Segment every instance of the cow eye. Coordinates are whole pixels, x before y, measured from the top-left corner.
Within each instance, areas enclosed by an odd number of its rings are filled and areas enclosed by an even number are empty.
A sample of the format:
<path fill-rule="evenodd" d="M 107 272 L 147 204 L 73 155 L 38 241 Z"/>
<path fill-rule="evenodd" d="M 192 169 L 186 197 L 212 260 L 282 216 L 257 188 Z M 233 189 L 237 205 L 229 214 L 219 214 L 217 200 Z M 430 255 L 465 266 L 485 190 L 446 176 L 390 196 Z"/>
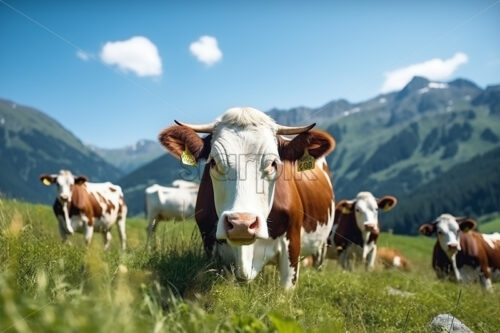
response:
<path fill-rule="evenodd" d="M 440 229 L 438 232 L 439 235 L 442 235 L 443 233 L 442 229 L 441 231 Z"/>
<path fill-rule="evenodd" d="M 217 166 L 216 162 L 212 157 L 210 160 L 210 167 L 214 168 L 215 167 Z"/>

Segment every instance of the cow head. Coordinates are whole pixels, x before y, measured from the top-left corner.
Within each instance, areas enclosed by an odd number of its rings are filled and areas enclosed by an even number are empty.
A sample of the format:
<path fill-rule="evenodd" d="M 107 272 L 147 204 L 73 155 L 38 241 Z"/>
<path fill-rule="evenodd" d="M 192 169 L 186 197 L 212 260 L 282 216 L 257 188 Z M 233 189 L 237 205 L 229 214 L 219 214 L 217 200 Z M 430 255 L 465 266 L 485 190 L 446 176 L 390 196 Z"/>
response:
<path fill-rule="evenodd" d="M 71 201 L 72 195 L 73 186 L 76 184 L 82 184 L 88 181 L 87 177 L 82 175 L 77 177 L 73 176 L 72 171 L 64 170 L 60 170 L 59 174 L 41 174 L 40 179 L 43 185 L 50 186 L 55 183 L 56 184 L 57 198 L 61 203 L 67 203 Z"/>
<path fill-rule="evenodd" d="M 437 235 L 439 244 L 441 248 L 450 258 L 459 251 L 461 250 L 460 241 L 460 231 L 465 232 L 475 228 L 477 226 L 477 222 L 471 218 L 461 217 L 455 217 L 449 214 L 441 214 L 435 221 L 421 225 L 419 229 L 420 233 L 426 236 L 432 236 L 435 232 Z"/>
<path fill-rule="evenodd" d="M 378 233 L 379 231 L 378 211 L 381 209 L 385 212 L 390 211 L 397 203 L 397 199 L 392 196 L 385 196 L 377 200 L 370 192 L 360 192 L 354 200 L 342 200 L 337 204 L 336 209 L 341 211 L 344 214 L 354 214 L 357 227 L 364 232 Z"/>
<path fill-rule="evenodd" d="M 190 125 L 177 122 L 178 126 L 168 127 L 160 133 L 159 140 L 173 156 L 180 158 L 184 151 L 188 151 L 196 160 L 205 159 L 210 172 L 214 194 L 215 208 L 219 219 L 217 223 L 216 234 L 217 239 L 226 239 L 230 245 L 251 245 L 257 239 L 269 239 L 267 219 L 272 207 L 276 180 L 280 174 L 283 160 L 294 161 L 303 156 L 306 149 L 311 156 L 318 158 L 333 150 L 335 142 L 328 134 L 318 131 L 309 131 L 315 124 L 303 127 L 289 127 L 278 125 L 269 117 L 256 109 L 236 107 L 228 110 L 214 123 L 203 125 Z M 286 140 L 279 135 L 297 135 L 294 139 Z M 203 139 L 198 136 L 196 132 L 210 134 Z"/>

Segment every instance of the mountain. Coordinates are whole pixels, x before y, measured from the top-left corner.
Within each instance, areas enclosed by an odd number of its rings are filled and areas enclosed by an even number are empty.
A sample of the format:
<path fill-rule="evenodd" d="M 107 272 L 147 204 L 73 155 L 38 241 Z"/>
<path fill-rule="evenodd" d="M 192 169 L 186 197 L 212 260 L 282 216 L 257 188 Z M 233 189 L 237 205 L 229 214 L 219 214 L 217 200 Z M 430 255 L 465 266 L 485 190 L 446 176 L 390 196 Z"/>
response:
<path fill-rule="evenodd" d="M 11 101 L 0 99 L 0 192 L 7 196 L 34 202 L 51 203 L 55 194 L 55 190 L 49 190 L 40 184 L 39 177 L 40 173 L 54 173 L 62 169 L 69 169 L 75 174 L 86 174 L 92 181 L 117 180 L 123 173 L 105 161 L 86 146 L 70 132 L 49 116 L 33 108 L 23 106 Z"/>
<path fill-rule="evenodd" d="M 383 220 L 384 226 L 390 226 L 397 233 L 416 234 L 420 225 L 426 222 L 432 221 L 443 212 L 448 212 L 456 216 L 471 216 L 476 217 L 494 212 L 498 212 L 500 205 L 500 146 L 484 154 L 475 157 L 468 161 L 454 166 L 434 180 L 419 187 L 414 191 L 399 198 L 399 203 L 394 210 L 395 214 L 387 214 Z"/>
<path fill-rule="evenodd" d="M 133 144 L 122 148 L 112 149 L 101 148 L 90 145 L 87 146 L 106 161 L 122 171 L 125 174 L 129 173 L 141 166 L 146 164 L 157 158 L 163 154 L 164 150 L 158 142 L 144 139 L 145 140 L 140 140 Z"/>
<path fill-rule="evenodd" d="M 416 76 L 401 91 L 380 95 L 360 103 L 352 103 L 345 100 L 335 100 L 319 108 L 300 107 L 287 110 L 272 109 L 267 113 L 279 123 L 286 125 L 301 125 L 316 122 L 318 127 L 327 131 L 335 137 L 337 144 L 335 151 L 327 158 L 333 177 L 337 199 L 354 197 L 359 191 L 368 190 L 379 196 L 393 194 L 400 198 L 399 209 L 395 209 L 382 220 L 384 229 L 393 228 L 401 232 L 414 233 L 418 214 L 408 218 L 412 205 L 411 198 L 428 186 L 432 188 L 430 199 L 437 202 L 447 202 L 442 196 L 456 194 L 440 193 L 436 184 L 455 181 L 457 176 L 453 170 L 464 164 L 471 166 L 475 163 L 486 163 L 482 156 L 496 150 L 500 145 L 500 86 L 490 86 L 484 90 L 469 80 L 459 79 L 448 82 L 437 82 Z M 155 182 L 166 185 L 179 177 L 180 163 L 173 158 L 161 157 L 122 179 L 126 193 L 135 193 L 133 198 L 139 198 L 147 184 Z M 476 206 L 466 212 L 475 216 L 500 209 L 491 205 Z M 465 189 L 474 188 L 474 176 L 460 184 Z M 483 191 L 483 200 L 493 202 L 492 191 Z M 144 209 L 140 208 L 130 210 L 133 214 L 140 213 Z M 496 180 L 499 174 L 493 173 L 486 178 L 491 177 Z M 443 209 L 451 207 L 435 205 Z"/>

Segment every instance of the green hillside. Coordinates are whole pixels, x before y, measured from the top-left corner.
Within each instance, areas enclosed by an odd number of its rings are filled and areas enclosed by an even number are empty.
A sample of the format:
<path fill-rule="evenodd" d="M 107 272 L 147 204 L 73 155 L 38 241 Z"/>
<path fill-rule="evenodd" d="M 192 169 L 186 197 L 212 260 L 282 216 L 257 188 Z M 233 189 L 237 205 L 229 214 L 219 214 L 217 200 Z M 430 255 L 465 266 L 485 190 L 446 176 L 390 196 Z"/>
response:
<path fill-rule="evenodd" d="M 0 192 L 8 196 L 36 202 L 42 202 L 47 203 L 53 200 L 54 191 L 41 186 L 38 178 L 41 173 L 54 173 L 66 168 L 76 174 L 85 174 L 93 181 L 115 180 L 121 175 L 121 171 L 108 163 L 88 148 L 78 139 L 53 119 L 38 110 L 5 100 L 0 100 L 0 161 L 1 165 L 0 180 Z"/>
<path fill-rule="evenodd" d="M 328 260 L 325 267 L 319 272 L 311 268 L 301 268 L 298 285 L 294 291 L 284 292 L 278 285 L 279 272 L 271 265 L 251 283 L 240 283 L 205 259 L 199 234 L 193 222 L 161 223 L 158 229 L 158 250 L 149 252 L 145 250 L 145 220 L 132 218 L 127 221 L 128 249 L 124 254 L 118 248 L 118 236 L 113 229 L 112 249 L 104 254 L 101 237 L 96 234 L 90 247 L 85 250 L 81 234 L 73 236 L 70 244 L 61 244 L 56 221 L 49 206 L 27 204 L 0 199 L 0 330 L 23 332 L 110 332 L 166 331 L 173 332 L 361 332 L 431 332 L 428 323 L 437 314 L 451 313 L 476 332 L 497 332 L 500 325 L 500 284 L 494 283 L 493 293 L 484 293 L 478 284 L 463 285 L 437 280 L 431 268 L 431 256 L 434 240 L 423 236 L 416 237 L 382 234 L 378 245 L 398 248 L 410 260 L 413 270 L 406 272 L 378 268 L 369 274 L 358 268 L 353 272 L 343 272 L 335 261 Z"/>
<path fill-rule="evenodd" d="M 479 229 L 481 232 L 486 233 L 491 233 L 500 232 L 500 217 L 498 217 L 486 223 L 480 224 Z"/>
<path fill-rule="evenodd" d="M 450 213 L 456 216 L 469 216 L 477 218 L 482 215 L 499 211 L 500 203 L 500 146 L 484 154 L 477 156 L 466 162 L 453 166 L 450 170 L 439 175 L 436 179 L 421 186 L 409 194 L 401 196 L 398 204 L 393 211 L 384 218 L 384 228 L 394 228 L 394 231 L 399 233 L 416 234 L 420 224 L 433 220 L 442 213 Z"/>

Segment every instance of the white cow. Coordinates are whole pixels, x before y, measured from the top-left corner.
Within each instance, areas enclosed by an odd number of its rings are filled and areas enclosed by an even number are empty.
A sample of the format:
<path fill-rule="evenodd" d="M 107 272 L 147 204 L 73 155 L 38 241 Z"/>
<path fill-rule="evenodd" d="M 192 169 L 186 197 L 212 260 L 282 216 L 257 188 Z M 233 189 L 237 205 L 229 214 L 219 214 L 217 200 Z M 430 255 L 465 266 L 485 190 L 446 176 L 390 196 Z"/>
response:
<path fill-rule="evenodd" d="M 155 184 L 145 189 L 145 212 L 148 223 L 147 232 L 148 235 L 147 240 L 148 247 L 152 236 L 153 236 L 159 221 L 178 220 L 183 220 L 187 218 L 194 217 L 197 196 L 199 184 L 182 180 L 176 180 L 171 184 L 175 187 L 166 187 Z"/>

